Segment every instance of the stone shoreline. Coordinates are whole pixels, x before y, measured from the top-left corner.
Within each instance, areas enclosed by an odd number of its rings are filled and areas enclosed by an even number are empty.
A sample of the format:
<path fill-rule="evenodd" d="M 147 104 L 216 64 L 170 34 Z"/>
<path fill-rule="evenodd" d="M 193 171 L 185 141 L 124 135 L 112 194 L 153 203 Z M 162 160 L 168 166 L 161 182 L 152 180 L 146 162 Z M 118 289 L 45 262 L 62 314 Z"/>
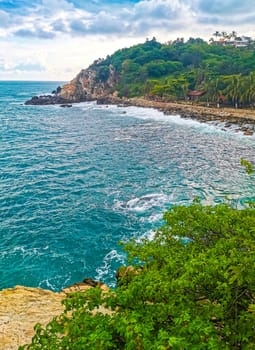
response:
<path fill-rule="evenodd" d="M 73 98 L 66 96 L 62 96 L 58 94 L 49 95 L 35 96 L 25 102 L 25 105 L 44 105 L 59 104 L 63 107 L 72 107 L 72 104 L 82 102 L 95 101 L 99 104 L 111 104 L 123 106 L 133 106 L 151 108 L 157 109 L 168 115 L 178 115 L 183 118 L 192 119 L 204 123 L 212 122 L 222 124 L 227 128 L 235 124 L 237 131 L 243 132 L 244 135 L 251 136 L 255 131 L 255 110 L 226 108 L 223 107 L 219 108 L 208 107 L 199 105 L 196 103 L 170 102 L 166 102 L 143 98 L 121 98 L 111 95 L 103 94 L 87 95 L 82 98 L 77 97 Z"/>
<path fill-rule="evenodd" d="M 203 123 L 214 122 L 223 123 L 225 128 L 235 125 L 237 126 L 237 131 L 243 132 L 244 135 L 251 136 L 255 131 L 255 110 L 239 109 L 206 107 L 195 104 L 189 104 L 157 101 L 140 98 L 120 99 L 120 98 L 105 96 L 107 97 L 101 97 L 97 99 L 97 104 L 115 104 L 121 106 L 135 106 L 140 107 L 153 108 L 161 111 L 167 115 L 178 115 L 183 118 L 196 120 Z"/>

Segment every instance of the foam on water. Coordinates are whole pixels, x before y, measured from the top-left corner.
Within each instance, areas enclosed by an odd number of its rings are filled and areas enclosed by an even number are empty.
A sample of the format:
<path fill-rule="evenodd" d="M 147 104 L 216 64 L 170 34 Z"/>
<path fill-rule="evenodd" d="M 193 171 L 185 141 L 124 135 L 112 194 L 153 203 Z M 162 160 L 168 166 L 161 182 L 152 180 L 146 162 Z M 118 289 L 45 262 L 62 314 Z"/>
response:
<path fill-rule="evenodd" d="M 53 83 L 0 83 L 0 136 L 0 221 L 0 288 L 11 287 L 17 284 L 42 287 L 57 290 L 88 277 L 95 278 L 114 286 L 116 269 L 126 261 L 117 241 L 125 241 L 130 238 L 153 237 L 153 233 L 162 223 L 162 213 L 174 204 L 189 205 L 196 196 L 206 203 L 221 203 L 227 195 L 239 206 L 244 205 L 246 199 L 251 198 L 254 192 L 254 177 L 248 177 L 240 164 L 240 157 L 255 161 L 254 139 L 242 137 L 231 132 L 218 131 L 216 126 L 202 124 L 177 117 L 167 116 L 156 110 L 146 108 L 109 106 L 98 105 L 94 102 L 74 104 L 72 108 L 61 108 L 57 106 L 26 106 L 21 104 L 32 95 L 51 91 L 61 84 Z"/>
<path fill-rule="evenodd" d="M 166 195 L 162 193 L 154 193 L 152 194 L 147 194 L 137 198 L 130 199 L 126 204 L 122 204 L 121 206 L 124 206 L 127 210 L 134 211 L 139 213 L 143 213 L 149 210 L 150 209 L 157 207 L 162 207 L 163 203 L 169 202 L 169 197 Z"/>
<path fill-rule="evenodd" d="M 121 113 L 125 112 L 130 116 L 144 120 L 148 121 L 149 120 L 153 120 L 158 122 L 165 123 L 175 124 L 186 127 L 197 128 L 207 133 L 224 133 L 228 132 L 228 134 L 232 133 L 242 137 L 244 137 L 244 133 L 241 131 L 239 126 L 234 124 L 230 125 L 227 123 L 219 121 L 208 121 L 207 123 L 201 122 L 197 120 L 188 118 L 184 118 L 179 115 L 168 115 L 163 112 L 156 109 L 150 108 L 146 108 L 131 106 L 126 107 L 110 106 L 111 110 L 116 110 L 117 107 Z M 250 138 L 254 139 L 255 135 L 251 135 Z M 245 127 L 245 124 L 242 126 Z M 109 106 L 106 107 L 109 108 Z"/>
<path fill-rule="evenodd" d="M 125 258 L 125 254 L 117 251 L 118 250 L 114 249 L 107 254 L 106 255 L 103 259 L 103 264 L 96 269 L 96 273 L 95 279 L 99 281 L 105 281 L 109 282 L 107 283 L 109 287 L 115 287 L 116 285 L 115 277 L 116 273 L 116 263 L 121 266 L 125 264 L 126 259 Z"/>

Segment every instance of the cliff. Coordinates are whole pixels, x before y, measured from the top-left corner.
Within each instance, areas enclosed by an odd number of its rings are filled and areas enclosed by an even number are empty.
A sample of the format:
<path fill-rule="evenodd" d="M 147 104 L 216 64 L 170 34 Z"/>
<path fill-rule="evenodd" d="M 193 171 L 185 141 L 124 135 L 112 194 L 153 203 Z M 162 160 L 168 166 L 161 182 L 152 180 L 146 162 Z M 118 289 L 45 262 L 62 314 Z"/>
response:
<path fill-rule="evenodd" d="M 80 73 L 72 80 L 68 83 L 59 88 L 51 95 L 34 96 L 29 100 L 24 103 L 27 105 L 66 104 L 87 101 L 96 100 L 101 97 L 106 96 L 113 96 L 117 94 L 115 87 L 118 81 L 118 76 L 115 70 L 112 65 L 110 65 L 102 71 L 102 67 L 97 65 L 93 65 L 86 69 L 82 69 Z"/>
<path fill-rule="evenodd" d="M 108 68 L 107 76 L 100 76 L 100 69 L 96 66 L 81 70 L 81 72 L 68 84 L 62 86 L 61 90 L 58 95 L 65 100 L 69 102 L 79 102 L 84 101 L 95 100 L 102 96 L 113 94 L 115 90 L 115 86 L 118 80 L 118 77 L 113 67 L 111 64 Z"/>
<path fill-rule="evenodd" d="M 44 327 L 48 323 L 55 317 L 59 315 L 63 312 L 64 308 L 61 302 L 71 292 L 84 291 L 98 284 L 89 280 L 83 280 L 86 282 L 78 283 L 59 292 L 54 292 L 38 288 L 33 288 L 18 286 L 0 291 L 0 350 L 17 350 L 19 346 L 30 342 L 34 334 L 34 327 L 39 321 Z M 100 284 L 102 289 L 107 290 L 109 289 L 105 286 Z"/>

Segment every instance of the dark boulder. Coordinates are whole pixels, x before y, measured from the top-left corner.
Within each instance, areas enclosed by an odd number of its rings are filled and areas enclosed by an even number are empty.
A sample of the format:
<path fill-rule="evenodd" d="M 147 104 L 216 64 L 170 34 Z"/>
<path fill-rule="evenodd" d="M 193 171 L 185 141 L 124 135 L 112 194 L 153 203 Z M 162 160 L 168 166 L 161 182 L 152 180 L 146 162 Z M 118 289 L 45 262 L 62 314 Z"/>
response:
<path fill-rule="evenodd" d="M 34 96 L 29 100 L 25 102 L 25 105 L 44 105 L 61 104 L 65 104 L 69 101 L 67 101 L 61 97 L 56 95 L 43 95 L 39 96 Z"/>
<path fill-rule="evenodd" d="M 67 108 L 73 107 L 72 106 L 72 104 L 61 104 L 60 107 Z"/>

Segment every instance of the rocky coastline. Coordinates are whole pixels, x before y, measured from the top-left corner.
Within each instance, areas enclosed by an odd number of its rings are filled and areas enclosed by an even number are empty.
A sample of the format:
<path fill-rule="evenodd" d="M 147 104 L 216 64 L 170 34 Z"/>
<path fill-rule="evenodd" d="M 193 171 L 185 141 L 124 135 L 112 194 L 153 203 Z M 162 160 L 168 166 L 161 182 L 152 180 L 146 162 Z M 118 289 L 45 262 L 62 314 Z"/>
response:
<path fill-rule="evenodd" d="M 108 291 L 109 289 L 106 285 L 88 278 L 83 280 L 83 282 L 77 283 L 69 287 L 64 288 L 61 292 L 55 292 L 39 288 L 35 288 L 20 286 L 4 289 L 0 291 L 0 350 L 18 350 L 19 346 L 30 343 L 33 336 L 35 334 L 34 327 L 39 321 L 44 327 L 55 317 L 60 315 L 65 310 L 62 302 L 70 293 L 77 292 L 81 292 L 99 285 L 103 291 Z M 100 312 L 104 312 L 104 310 L 100 310 Z"/>
<path fill-rule="evenodd" d="M 144 98 L 138 98 L 122 99 L 110 96 L 104 96 L 97 99 L 97 104 L 112 104 L 122 106 L 133 106 L 149 108 L 153 108 L 161 111 L 167 115 L 178 115 L 182 118 L 196 120 L 202 123 L 207 123 L 211 122 L 223 124 L 225 128 L 231 127 L 232 125 L 236 126 L 237 131 L 243 132 L 244 135 L 251 136 L 255 131 L 255 110 L 223 108 L 217 108 L 201 106 L 196 104 L 166 102 L 151 100 Z"/>
<path fill-rule="evenodd" d="M 121 106 L 133 106 L 149 108 L 153 108 L 161 111 L 167 115 L 178 115 L 182 118 L 196 120 L 202 123 L 211 123 L 222 124 L 226 130 L 233 125 L 236 125 L 236 130 L 241 132 L 248 137 L 255 133 L 255 110 L 239 109 L 206 107 L 193 103 L 169 102 L 157 101 L 145 98 L 120 98 L 115 95 L 109 95 L 101 93 L 92 95 L 88 93 L 81 97 L 81 96 L 74 97 L 75 94 L 71 96 L 67 94 L 65 89 L 64 96 L 60 94 L 45 95 L 39 96 L 34 96 L 29 100 L 25 102 L 25 105 L 53 105 L 58 104 L 62 107 L 72 107 L 73 103 L 95 101 L 99 104 L 109 105 L 111 104 Z"/>
<path fill-rule="evenodd" d="M 100 79 L 100 67 L 94 66 L 81 70 L 76 77 L 67 84 L 60 86 L 50 95 L 34 96 L 29 100 L 25 102 L 25 105 L 45 105 L 58 104 L 62 107 L 70 107 L 75 103 L 90 101 L 97 101 L 98 104 L 113 104 L 123 106 L 133 106 L 154 108 L 159 110 L 168 115 L 178 115 L 183 118 L 196 120 L 202 123 L 214 123 L 218 124 L 222 123 L 225 129 L 234 125 L 237 130 L 250 137 L 255 131 L 255 110 L 226 108 L 222 107 L 218 108 L 209 107 L 187 101 L 170 102 L 153 99 L 153 97 L 148 98 L 144 97 L 130 98 L 120 98 L 116 89 L 119 80 L 119 76 L 112 65 L 109 65 L 107 78 Z"/>

